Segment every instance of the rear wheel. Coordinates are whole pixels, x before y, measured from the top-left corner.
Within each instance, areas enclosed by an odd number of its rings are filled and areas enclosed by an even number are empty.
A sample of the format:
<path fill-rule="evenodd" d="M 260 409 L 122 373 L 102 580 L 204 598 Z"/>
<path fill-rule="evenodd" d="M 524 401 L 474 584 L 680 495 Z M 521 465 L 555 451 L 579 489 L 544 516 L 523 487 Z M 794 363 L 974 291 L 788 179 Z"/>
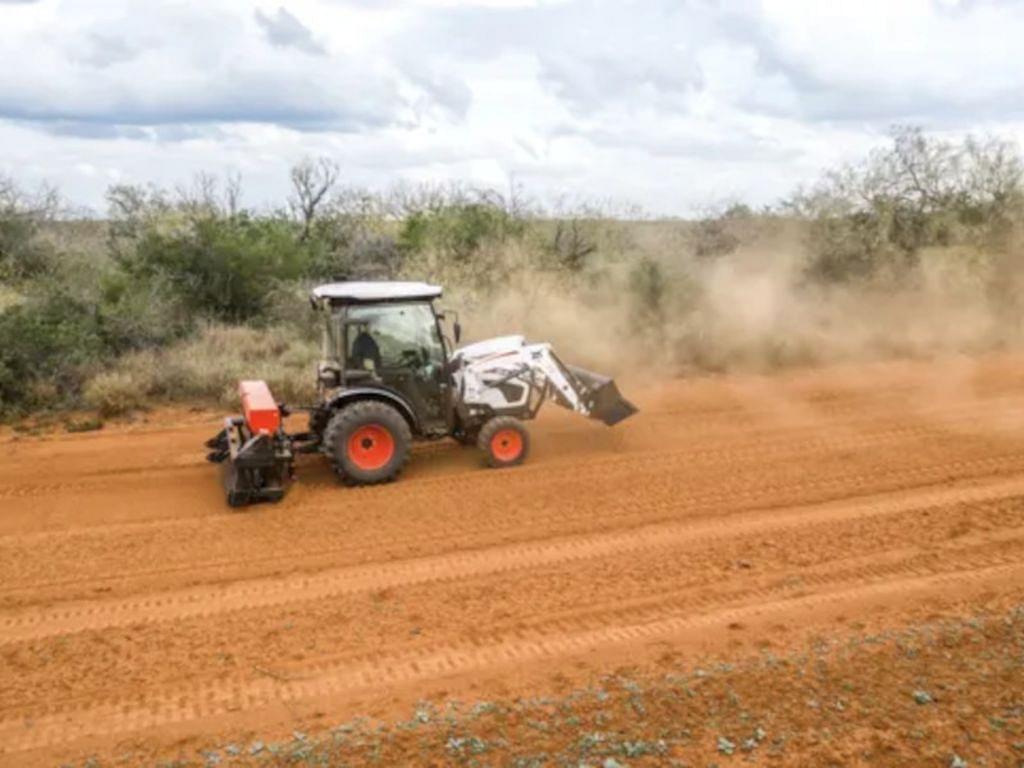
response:
<path fill-rule="evenodd" d="M 496 417 L 487 422 L 480 431 L 477 445 L 484 453 L 490 466 L 496 468 L 510 467 L 520 464 L 525 460 L 529 452 L 530 443 L 529 434 L 525 426 L 520 420 L 513 417 Z"/>
<path fill-rule="evenodd" d="M 351 485 L 369 485 L 388 482 L 396 478 L 408 459 L 412 438 L 409 426 L 405 419 L 394 407 L 378 401 L 362 401 L 344 407 L 331 417 L 324 434 L 324 443 L 333 460 L 335 471 L 344 483 Z"/>

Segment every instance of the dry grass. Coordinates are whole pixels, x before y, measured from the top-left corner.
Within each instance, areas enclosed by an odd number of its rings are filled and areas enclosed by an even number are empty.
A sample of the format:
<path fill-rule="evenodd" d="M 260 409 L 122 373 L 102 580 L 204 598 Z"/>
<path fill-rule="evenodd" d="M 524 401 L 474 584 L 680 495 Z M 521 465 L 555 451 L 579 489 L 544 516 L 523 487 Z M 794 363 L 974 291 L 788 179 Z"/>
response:
<path fill-rule="evenodd" d="M 194 338 L 163 350 L 134 353 L 121 358 L 113 370 L 99 374 L 86 384 L 85 393 L 86 404 L 107 416 L 122 414 L 155 402 L 182 401 L 226 405 L 237 405 L 237 382 L 241 379 L 264 379 L 280 402 L 310 403 L 315 395 L 315 362 L 319 354 L 315 341 L 287 327 L 260 329 L 210 324 Z"/>
<path fill-rule="evenodd" d="M 16 305 L 22 301 L 22 297 L 19 293 L 8 287 L 0 283 L 0 312 Z"/>

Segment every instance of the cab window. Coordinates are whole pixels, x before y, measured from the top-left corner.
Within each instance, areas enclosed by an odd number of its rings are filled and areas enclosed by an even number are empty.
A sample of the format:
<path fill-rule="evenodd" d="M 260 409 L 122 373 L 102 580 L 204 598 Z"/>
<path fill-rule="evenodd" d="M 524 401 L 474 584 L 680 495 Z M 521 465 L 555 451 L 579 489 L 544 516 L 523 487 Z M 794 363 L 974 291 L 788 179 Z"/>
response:
<path fill-rule="evenodd" d="M 348 307 L 348 326 L 346 355 L 353 368 L 377 368 L 422 367 L 442 363 L 445 357 L 432 306 L 428 303 L 404 303 L 390 305 L 354 306 Z M 372 365 L 366 363 L 371 359 Z"/>

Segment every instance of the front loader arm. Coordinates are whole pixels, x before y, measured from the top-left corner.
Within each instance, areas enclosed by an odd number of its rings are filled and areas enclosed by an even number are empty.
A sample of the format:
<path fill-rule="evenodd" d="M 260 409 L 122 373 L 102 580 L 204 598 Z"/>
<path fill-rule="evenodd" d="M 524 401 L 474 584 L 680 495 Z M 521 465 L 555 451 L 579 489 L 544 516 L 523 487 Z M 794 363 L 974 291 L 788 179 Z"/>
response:
<path fill-rule="evenodd" d="M 461 390 L 464 403 L 469 406 L 486 406 L 497 412 L 511 412 L 523 407 L 520 415 L 534 415 L 525 408 L 531 392 L 540 392 L 543 397 L 550 397 L 565 408 L 611 425 L 615 424 L 636 412 L 636 408 L 622 397 L 611 378 L 562 363 L 547 343 L 526 344 L 468 362 L 461 372 Z M 511 382 L 519 383 L 522 394 L 518 397 L 510 397 L 502 386 Z"/>
<path fill-rule="evenodd" d="M 535 373 L 546 380 L 549 390 L 558 404 L 583 415 L 591 415 L 584 401 L 580 387 L 572 381 L 568 372 L 552 351 L 550 344 L 533 344 L 524 348 L 530 359 Z"/>

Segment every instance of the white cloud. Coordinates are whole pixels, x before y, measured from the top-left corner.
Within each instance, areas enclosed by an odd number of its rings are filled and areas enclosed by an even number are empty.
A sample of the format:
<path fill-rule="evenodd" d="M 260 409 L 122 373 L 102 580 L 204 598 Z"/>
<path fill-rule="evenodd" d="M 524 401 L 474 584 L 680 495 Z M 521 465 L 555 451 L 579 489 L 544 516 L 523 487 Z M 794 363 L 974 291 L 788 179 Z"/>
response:
<path fill-rule="evenodd" d="M 736 197 L 767 203 L 837 160 L 855 158 L 881 139 L 891 122 L 912 121 L 951 132 L 976 128 L 1019 135 L 1024 69 L 1016 65 L 1018 41 L 1024 32 L 1024 4 L 991 0 L 869 0 L 815 4 L 777 0 L 553 0 L 260 0 L 213 0 L 201 3 L 51 0 L 0 4 L 0 169 L 32 184 L 48 178 L 75 200 L 101 209 L 105 186 L 115 179 L 180 184 L 197 171 L 237 170 L 243 174 L 252 204 L 283 200 L 289 164 L 306 155 L 331 154 L 343 164 L 351 182 L 383 187 L 400 180 L 502 184 L 512 177 L 549 201 L 562 196 L 632 199 L 654 211 L 684 213 L 717 198 Z"/>
<path fill-rule="evenodd" d="M 62 5 L 57 24 L 44 23 L 28 30 L 0 29 L 0 117 L 35 124 L 43 130 L 104 136 L 123 128 L 244 123 L 270 123 L 302 129 L 361 130 L 395 124 L 405 119 L 406 106 L 399 94 L 399 78 L 387 65 L 340 56 L 328 61 L 307 56 L 312 37 L 295 50 L 298 34 L 280 14 L 271 17 L 277 37 L 267 42 L 256 20 L 217 2 L 192 7 L 169 2 L 109 3 L 100 12 L 72 2 Z M 140 136 L 137 129 L 126 134 Z"/>

